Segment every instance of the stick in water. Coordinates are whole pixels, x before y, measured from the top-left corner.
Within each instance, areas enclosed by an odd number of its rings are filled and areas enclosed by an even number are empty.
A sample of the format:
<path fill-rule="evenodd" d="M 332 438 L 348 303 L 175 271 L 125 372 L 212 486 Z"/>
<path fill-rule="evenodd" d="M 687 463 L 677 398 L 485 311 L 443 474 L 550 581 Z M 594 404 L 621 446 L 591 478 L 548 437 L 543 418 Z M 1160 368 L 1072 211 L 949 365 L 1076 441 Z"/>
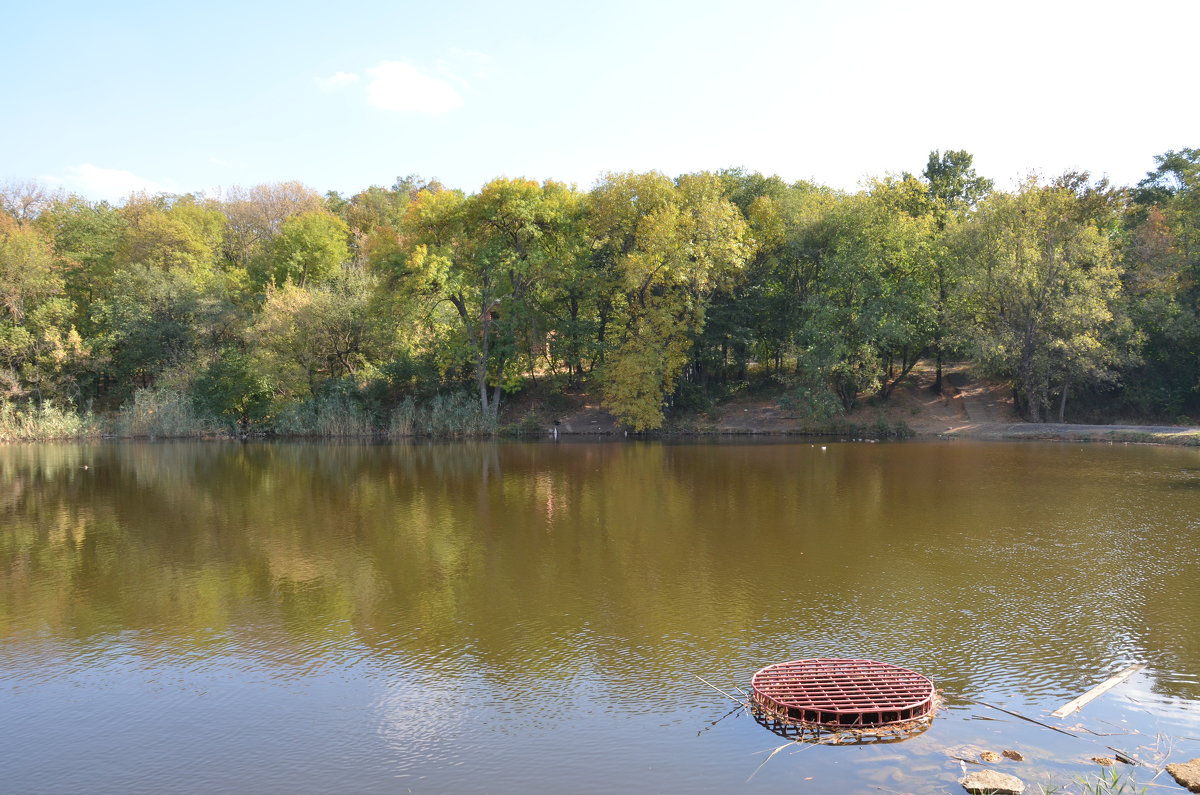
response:
<path fill-rule="evenodd" d="M 1054 731 L 1073 737 L 1078 737 L 1078 735 L 1060 728 L 1045 723 L 1016 712 L 990 703 L 959 696 L 960 699 L 1003 712 L 1012 716 L 1035 724 Z"/>
<path fill-rule="evenodd" d="M 1128 667 L 1117 674 L 1051 713 L 1054 717 L 1063 718 L 1069 714 L 1079 710 L 1093 700 L 1115 687 L 1146 667 L 1144 664 L 1136 664 Z"/>
<path fill-rule="evenodd" d="M 745 707 L 749 706 L 743 701 L 722 690 L 698 675 L 694 674 L 692 675 L 706 685 L 727 698 Z"/>

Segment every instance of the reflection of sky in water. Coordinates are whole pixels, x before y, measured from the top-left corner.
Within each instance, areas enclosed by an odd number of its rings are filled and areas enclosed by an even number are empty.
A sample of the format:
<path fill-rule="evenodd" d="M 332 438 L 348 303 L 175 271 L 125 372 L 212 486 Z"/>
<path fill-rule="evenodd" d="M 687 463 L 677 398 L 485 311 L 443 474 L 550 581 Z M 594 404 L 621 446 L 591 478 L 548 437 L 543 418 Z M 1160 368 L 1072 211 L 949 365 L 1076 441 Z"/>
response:
<path fill-rule="evenodd" d="M 1162 694 L 1162 686 L 1144 671 L 1104 697 L 1120 704 L 1124 712 L 1141 713 L 1147 717 L 1138 717 L 1134 722 L 1136 726 L 1149 722 L 1156 727 L 1153 731 L 1166 733 L 1191 735 L 1200 743 L 1200 704 L 1194 701 Z M 1194 692 L 1200 680 L 1197 676 L 1171 673 L 1167 685 L 1184 685 Z"/>

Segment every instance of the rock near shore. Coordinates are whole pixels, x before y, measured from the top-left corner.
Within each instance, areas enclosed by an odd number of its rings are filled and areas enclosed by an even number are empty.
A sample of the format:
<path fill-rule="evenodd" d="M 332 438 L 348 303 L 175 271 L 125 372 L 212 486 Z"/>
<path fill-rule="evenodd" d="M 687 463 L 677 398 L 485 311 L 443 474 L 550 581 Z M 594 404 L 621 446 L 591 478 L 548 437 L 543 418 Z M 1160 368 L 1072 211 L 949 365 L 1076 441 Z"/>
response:
<path fill-rule="evenodd" d="M 995 795 L 1021 795 L 1025 790 L 1025 785 L 1018 777 L 992 770 L 972 772 L 959 782 L 967 792 L 972 793 Z"/>
<path fill-rule="evenodd" d="M 1167 765 L 1166 770 L 1180 785 L 1193 793 L 1200 793 L 1200 756 L 1186 763 L 1179 763 Z"/>

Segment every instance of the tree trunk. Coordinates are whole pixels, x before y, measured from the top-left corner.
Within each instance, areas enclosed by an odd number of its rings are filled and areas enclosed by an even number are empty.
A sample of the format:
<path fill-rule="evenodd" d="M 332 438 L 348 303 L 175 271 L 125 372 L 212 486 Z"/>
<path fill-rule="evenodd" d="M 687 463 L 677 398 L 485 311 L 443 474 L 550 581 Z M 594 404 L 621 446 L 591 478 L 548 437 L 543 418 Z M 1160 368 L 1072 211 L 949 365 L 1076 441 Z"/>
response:
<path fill-rule="evenodd" d="M 478 351 L 476 357 L 476 370 L 477 388 L 479 392 L 481 403 L 481 410 L 486 417 L 489 406 L 486 381 L 486 351 Z"/>
<path fill-rule="evenodd" d="M 583 370 L 578 328 L 579 302 L 576 294 L 570 293 L 568 307 L 571 324 L 571 339 L 568 345 L 568 387 L 572 388 L 578 385 L 579 380 L 582 376 Z"/>
<path fill-rule="evenodd" d="M 498 415 L 502 394 L 502 388 L 499 382 L 493 387 L 492 400 L 489 410 L 491 418 L 495 421 L 498 421 Z"/>
<path fill-rule="evenodd" d="M 909 360 L 906 348 L 902 360 L 902 368 L 898 376 L 893 379 L 889 378 L 884 384 L 880 391 L 880 396 L 886 400 L 890 397 L 896 385 L 905 378 L 925 353 L 923 349 Z"/>
<path fill-rule="evenodd" d="M 1042 422 L 1040 399 L 1034 377 L 1032 361 L 1022 361 L 1020 368 L 1021 389 L 1026 406 L 1027 420 L 1036 424 Z"/>
<path fill-rule="evenodd" d="M 940 263 L 937 268 L 938 288 L 937 315 L 937 325 L 934 336 L 935 358 L 936 362 L 935 369 L 935 380 L 933 386 L 934 393 L 941 394 L 943 383 L 943 331 L 946 321 L 946 314 L 945 307 L 948 296 L 944 267 Z"/>

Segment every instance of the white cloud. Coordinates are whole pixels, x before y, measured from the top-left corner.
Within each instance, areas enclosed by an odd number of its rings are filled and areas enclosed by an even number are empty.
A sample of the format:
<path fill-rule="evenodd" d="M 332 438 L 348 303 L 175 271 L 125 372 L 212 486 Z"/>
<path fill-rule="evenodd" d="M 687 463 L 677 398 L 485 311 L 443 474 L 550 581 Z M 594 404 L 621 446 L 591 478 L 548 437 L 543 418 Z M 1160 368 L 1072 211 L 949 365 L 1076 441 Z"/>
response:
<path fill-rule="evenodd" d="M 445 81 L 425 75 L 409 64 L 396 61 L 385 61 L 367 71 L 370 81 L 367 86 L 368 103 L 377 108 L 395 111 L 412 111 L 430 114 L 439 114 L 462 107 L 463 101 L 455 89 Z"/>
<path fill-rule="evenodd" d="M 313 81 L 322 91 L 332 91 L 346 86 L 359 80 L 360 79 L 358 74 L 339 71 L 329 77 L 321 78 L 317 78 Z"/>
<path fill-rule="evenodd" d="M 67 168 L 62 177 L 55 180 L 69 190 L 91 198 L 114 200 L 124 199 L 134 192 L 162 193 L 175 191 L 176 187 L 173 181 L 161 183 L 139 176 L 125 170 L 104 168 L 88 163 L 79 166 Z"/>

